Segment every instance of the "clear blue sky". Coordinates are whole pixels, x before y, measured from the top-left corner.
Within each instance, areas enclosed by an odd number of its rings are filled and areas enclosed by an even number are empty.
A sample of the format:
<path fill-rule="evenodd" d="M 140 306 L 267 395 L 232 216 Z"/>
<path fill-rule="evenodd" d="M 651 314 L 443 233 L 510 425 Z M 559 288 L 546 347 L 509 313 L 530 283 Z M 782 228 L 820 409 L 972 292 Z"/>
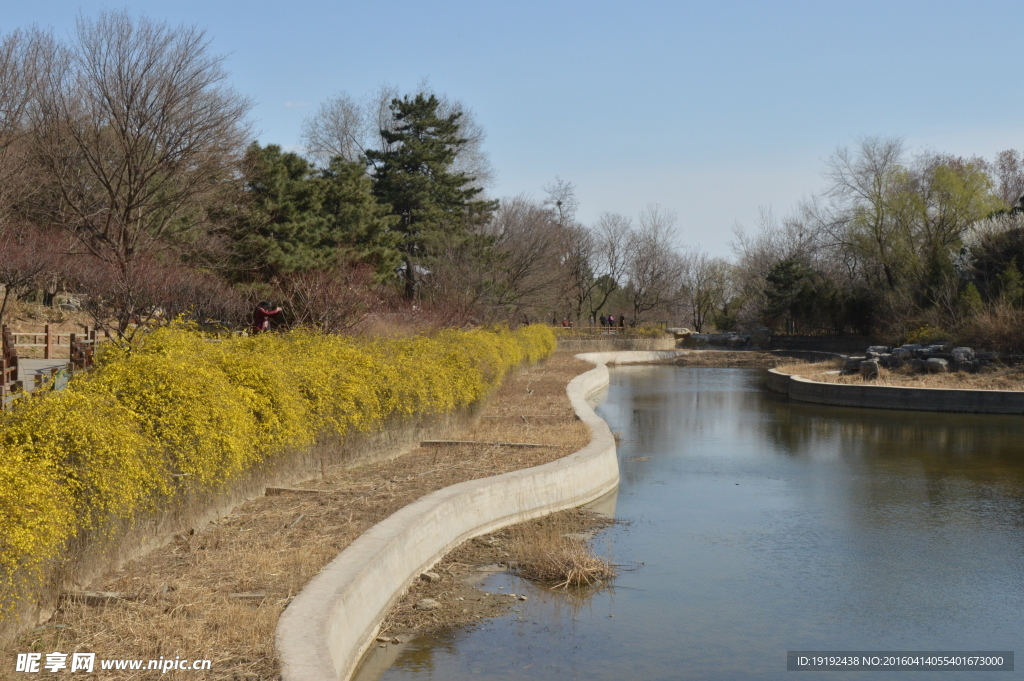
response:
<path fill-rule="evenodd" d="M 1024 6 L 1019 2 L 573 2 L 522 0 L 515 2 L 356 2 L 179 0 L 173 3 L 7 2 L 0 18 L 0 31 L 33 24 L 70 32 L 77 14 L 124 6 L 152 18 L 206 28 L 216 52 L 227 54 L 234 87 L 258 101 L 252 113 L 261 142 L 297 146 L 301 122 L 322 101 L 343 89 L 358 97 L 387 81 L 409 92 L 422 80 L 472 107 L 488 134 L 487 148 L 498 176 L 490 192 L 498 198 L 527 192 L 536 196 L 556 175 L 576 185 L 582 220 L 591 221 L 604 210 L 634 215 L 651 202 L 677 211 L 682 241 L 726 256 L 734 222 L 753 230 L 760 205 L 781 213 L 822 186 L 821 163 L 837 148 L 865 135 L 903 136 L 911 147 L 990 157 L 1003 148 L 1024 148 L 1024 95 L 1020 35 Z"/>

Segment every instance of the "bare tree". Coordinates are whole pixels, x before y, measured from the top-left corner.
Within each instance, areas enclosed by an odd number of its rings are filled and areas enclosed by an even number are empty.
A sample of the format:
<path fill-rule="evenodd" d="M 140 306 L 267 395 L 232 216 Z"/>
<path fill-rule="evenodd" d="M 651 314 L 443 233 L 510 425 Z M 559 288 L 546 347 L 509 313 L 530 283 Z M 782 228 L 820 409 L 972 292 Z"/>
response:
<path fill-rule="evenodd" d="M 555 180 L 542 188 L 547 197 L 542 204 L 557 214 L 559 224 L 569 224 L 575 220 L 575 216 L 579 203 L 575 195 L 575 188 L 573 184 L 562 180 L 556 176 Z"/>
<path fill-rule="evenodd" d="M 633 233 L 628 245 L 625 272 L 628 281 L 627 294 L 632 306 L 634 321 L 638 321 L 648 311 L 662 309 L 672 301 L 677 290 L 683 267 L 682 259 L 675 249 L 675 213 L 663 209 L 655 204 L 650 204 L 640 215 L 638 229 Z"/>
<path fill-rule="evenodd" d="M 905 216 L 900 213 L 906 205 L 893 205 L 893 196 L 899 193 L 896 186 L 905 179 L 902 174 L 903 140 L 896 138 L 869 137 L 860 140 L 855 151 L 844 148 L 838 149 L 829 160 L 824 176 L 832 183 L 825 194 L 834 200 L 836 210 L 831 225 L 832 236 L 837 242 L 861 255 L 868 275 L 880 277 L 889 290 L 895 289 L 908 258 L 907 247 L 909 246 Z"/>
<path fill-rule="evenodd" d="M 577 322 L 581 319 L 597 283 L 593 267 L 596 251 L 596 244 L 593 234 L 584 226 L 576 222 L 564 227 L 561 232 L 563 240 L 560 262 L 563 278 L 562 283 L 563 297 L 568 303 L 568 316 Z"/>
<path fill-rule="evenodd" d="M 711 314 L 722 307 L 726 299 L 728 284 L 728 264 L 724 259 L 711 257 L 705 252 L 694 248 L 682 254 L 682 266 L 680 274 L 679 302 L 686 311 L 691 326 L 698 333 L 702 332 L 708 321 Z"/>
<path fill-rule="evenodd" d="M 251 307 L 219 276 L 206 272 L 199 272 L 184 265 L 175 259 L 144 252 L 122 267 L 111 267 L 109 263 L 94 257 L 76 257 L 65 259 L 60 273 L 76 290 L 85 291 L 83 305 L 98 327 L 116 333 L 120 338 L 131 339 L 138 330 L 154 323 L 165 322 L 183 314 L 201 322 L 212 320 L 225 322 L 231 326 L 243 323 Z"/>
<path fill-rule="evenodd" d="M 504 308 L 512 315 L 524 309 L 536 310 L 550 306 L 551 292 L 559 287 L 563 278 L 559 260 L 565 232 L 556 221 L 552 212 L 522 196 L 502 202 L 484 232 L 493 238 L 493 249 L 496 255 L 496 284 L 493 305 Z"/>
<path fill-rule="evenodd" d="M 1007 206 L 1016 206 L 1024 195 L 1024 155 L 1015 150 L 1004 150 L 997 155 L 995 162 L 989 166 L 997 184 L 997 195 Z"/>
<path fill-rule="evenodd" d="M 364 153 L 368 145 L 369 132 L 367 126 L 369 120 L 365 113 L 363 104 L 354 100 L 348 93 L 342 92 L 321 104 L 316 114 L 304 120 L 302 127 L 302 139 L 308 155 L 314 159 L 322 166 L 326 166 L 332 158 L 340 157 L 349 162 L 365 162 Z"/>
<path fill-rule="evenodd" d="M 628 249 L 632 236 L 632 223 L 627 217 L 607 212 L 602 214 L 593 230 L 595 246 L 592 258 L 592 268 L 594 275 L 594 285 L 590 294 L 591 313 L 594 317 L 602 310 L 610 298 L 620 287 L 628 260 Z"/>
<path fill-rule="evenodd" d="M 323 167 L 333 158 L 341 156 L 345 161 L 366 163 L 366 150 L 390 151 L 390 143 L 380 132 L 393 130 L 395 125 L 391 103 L 400 96 L 400 88 L 389 84 L 385 84 L 358 101 L 346 92 L 341 92 L 322 104 L 314 115 L 304 121 L 302 127 L 302 139 L 306 148 L 306 153 Z M 439 100 L 438 117 L 445 118 L 459 112 L 460 135 L 465 141 L 456 156 L 451 170 L 475 178 L 473 186 L 483 188 L 493 182 L 494 172 L 483 146 L 486 136 L 482 126 L 468 107 L 460 101 L 432 91 L 428 83 L 424 81 L 416 89 L 426 95 L 433 94 Z"/>
<path fill-rule="evenodd" d="M 31 224 L 20 224 L 16 227 L 11 225 L 0 226 L 0 284 L 4 287 L 0 300 L 0 321 L 2 323 L 12 297 L 17 298 L 34 289 L 55 269 L 59 238 Z"/>
<path fill-rule="evenodd" d="M 33 150 L 49 197 L 47 219 L 72 231 L 84 251 L 106 264 L 115 280 L 133 281 L 136 259 L 165 248 L 194 229 L 204 214 L 204 204 L 229 182 L 250 133 L 243 122 L 251 103 L 227 86 L 222 57 L 211 55 L 205 33 L 191 26 L 172 27 L 145 19 L 134 19 L 124 12 L 104 12 L 96 19 L 79 18 L 73 42 L 63 53 L 68 67 L 50 71 L 41 95 L 35 123 L 39 133 Z M 129 320 L 119 320 L 122 332 Z"/>
<path fill-rule="evenodd" d="M 368 265 L 358 266 L 343 265 L 329 270 L 315 270 L 287 275 L 282 282 L 285 308 L 295 324 L 331 333 L 346 331 L 357 325 L 375 308 L 380 307 L 381 302 L 373 282 L 373 270 Z"/>
<path fill-rule="evenodd" d="M 29 151 L 30 143 L 35 133 L 32 118 L 33 106 L 37 100 L 39 84 L 50 68 L 55 67 L 55 44 L 50 35 L 36 30 L 14 32 L 0 38 L 0 225 L 11 218 L 9 210 L 20 201 L 24 201 L 35 189 Z"/>

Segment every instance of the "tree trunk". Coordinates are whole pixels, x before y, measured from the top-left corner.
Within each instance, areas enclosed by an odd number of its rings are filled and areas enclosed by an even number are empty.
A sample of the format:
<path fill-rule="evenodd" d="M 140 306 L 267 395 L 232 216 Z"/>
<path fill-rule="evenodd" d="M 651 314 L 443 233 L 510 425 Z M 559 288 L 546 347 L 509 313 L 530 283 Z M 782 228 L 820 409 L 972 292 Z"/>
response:
<path fill-rule="evenodd" d="M 417 292 L 417 282 L 415 268 L 411 255 L 405 255 L 405 280 L 404 297 L 408 300 L 415 300 Z"/>

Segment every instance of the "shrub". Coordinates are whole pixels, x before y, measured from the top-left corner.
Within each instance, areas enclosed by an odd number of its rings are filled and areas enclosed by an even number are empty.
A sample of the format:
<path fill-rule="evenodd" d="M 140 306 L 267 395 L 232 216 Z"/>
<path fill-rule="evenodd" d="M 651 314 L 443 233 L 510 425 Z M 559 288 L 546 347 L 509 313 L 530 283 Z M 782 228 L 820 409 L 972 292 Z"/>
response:
<path fill-rule="evenodd" d="M 927 325 L 918 328 L 907 334 L 905 342 L 909 344 L 918 344 L 925 345 L 930 343 L 947 341 L 951 338 L 952 334 L 937 327 Z"/>
<path fill-rule="evenodd" d="M 378 427 L 388 418 L 413 414 L 448 412 L 481 400 L 521 361 L 537 362 L 555 350 L 555 337 L 545 326 L 526 326 L 513 333 L 506 328 L 453 330 L 406 339 L 366 340 L 301 330 L 253 337 L 211 338 L 179 324 L 155 330 L 134 344 L 112 347 L 101 355 L 94 371 L 77 376 L 64 391 L 26 401 L 0 416 L 0 615 L 15 602 L 16 576 L 39 579 L 42 566 L 58 557 L 65 543 L 83 530 L 102 528 L 106 521 L 164 507 L 178 495 L 197 489 L 216 489 L 267 458 L 286 450 L 307 447 L 319 436 L 334 437 Z"/>

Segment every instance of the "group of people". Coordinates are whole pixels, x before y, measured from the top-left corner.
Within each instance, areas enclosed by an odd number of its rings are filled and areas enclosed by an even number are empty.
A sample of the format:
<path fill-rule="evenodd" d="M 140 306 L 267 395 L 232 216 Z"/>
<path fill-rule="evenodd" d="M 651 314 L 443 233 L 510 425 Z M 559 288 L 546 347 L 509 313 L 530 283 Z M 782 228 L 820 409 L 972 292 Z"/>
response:
<path fill-rule="evenodd" d="M 614 327 L 625 328 L 625 315 L 620 315 L 617 320 L 614 315 L 601 315 L 599 319 L 601 327 Z"/>
<path fill-rule="evenodd" d="M 625 328 L 626 323 L 624 315 L 620 315 L 617 319 L 614 315 L 601 315 L 599 318 L 600 326 L 604 328 L 613 328 L 617 326 L 619 328 Z M 573 322 L 567 317 L 561 321 L 561 326 L 565 328 L 573 328 Z M 589 320 L 592 327 L 594 324 L 595 320 L 592 315 Z"/>

